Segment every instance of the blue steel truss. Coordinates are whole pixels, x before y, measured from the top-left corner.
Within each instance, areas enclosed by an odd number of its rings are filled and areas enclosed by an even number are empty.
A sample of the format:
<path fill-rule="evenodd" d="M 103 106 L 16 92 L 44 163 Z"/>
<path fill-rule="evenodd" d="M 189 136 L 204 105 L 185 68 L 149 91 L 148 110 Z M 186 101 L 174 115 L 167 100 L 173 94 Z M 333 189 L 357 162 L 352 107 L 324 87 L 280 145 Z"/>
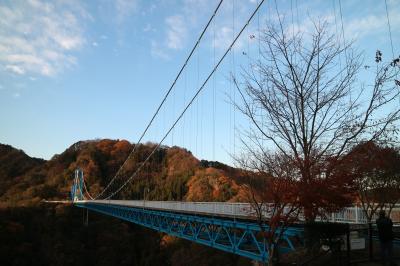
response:
<path fill-rule="evenodd" d="M 87 202 L 85 203 L 74 203 L 79 207 L 85 208 L 108 215 L 112 216 L 140 225 L 171 235 L 206 245 L 211 247 L 259 261 L 265 261 L 268 257 L 265 240 L 262 236 L 260 226 L 254 222 L 239 221 L 208 216 L 199 216 L 195 215 L 150 209 L 122 206 L 110 204 L 103 204 Z M 294 239 L 300 240 L 303 230 L 296 228 L 289 228 L 284 233 L 279 248 L 280 253 L 285 253 L 295 249 L 294 243 Z"/>

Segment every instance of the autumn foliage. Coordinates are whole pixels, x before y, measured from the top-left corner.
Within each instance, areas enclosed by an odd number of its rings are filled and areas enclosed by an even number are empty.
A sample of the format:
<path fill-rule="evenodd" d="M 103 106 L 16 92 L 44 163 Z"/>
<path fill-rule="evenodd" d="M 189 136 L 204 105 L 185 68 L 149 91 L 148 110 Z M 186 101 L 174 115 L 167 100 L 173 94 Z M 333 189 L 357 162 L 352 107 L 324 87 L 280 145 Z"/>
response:
<path fill-rule="evenodd" d="M 345 171 L 353 176 L 354 183 L 358 201 L 366 212 L 368 220 L 371 221 L 374 215 L 378 209 L 386 208 L 390 211 L 400 198 L 400 152 L 396 148 L 380 145 L 371 141 L 360 143 L 360 144 L 353 148 L 351 152 L 344 157 L 345 165 Z"/>
<path fill-rule="evenodd" d="M 249 261 L 230 254 L 195 244 L 184 240 L 166 236 L 155 231 L 91 212 L 89 214 L 89 227 L 84 227 L 81 209 L 62 205 L 56 206 L 42 203 L 42 199 L 53 200 L 64 200 L 68 199 L 74 171 L 78 166 L 83 170 L 89 191 L 93 196 L 103 189 L 127 157 L 134 145 L 124 140 L 103 139 L 77 142 L 60 154 L 47 161 L 28 157 L 24 152 L 5 145 L 0 145 L 0 237 L 4 240 L 0 245 L 0 254 L 4 263 L 8 265 L 163 265 L 187 265 L 193 262 L 197 262 L 203 265 L 250 265 Z M 244 195 L 243 183 L 240 179 L 240 171 L 219 163 L 215 164 L 216 169 L 209 163 L 202 163 L 187 150 L 177 147 L 162 146 L 139 174 L 118 197 L 128 199 L 143 199 L 143 190 L 149 188 L 149 193 L 145 196 L 149 200 L 176 200 L 235 201 Z M 151 151 L 155 144 L 149 143 L 137 145 L 137 152 L 127 163 L 123 170 L 123 175 L 130 175 Z"/>

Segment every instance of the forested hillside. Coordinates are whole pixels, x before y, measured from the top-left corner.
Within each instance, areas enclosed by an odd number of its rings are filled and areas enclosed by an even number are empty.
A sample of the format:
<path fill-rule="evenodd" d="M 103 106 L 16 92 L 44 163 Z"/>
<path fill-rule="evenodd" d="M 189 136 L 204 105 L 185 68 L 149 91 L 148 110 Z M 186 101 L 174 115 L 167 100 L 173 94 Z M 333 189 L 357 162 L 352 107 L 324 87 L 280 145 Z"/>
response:
<path fill-rule="evenodd" d="M 21 177 L 34 167 L 42 165 L 46 162 L 41 159 L 32 158 L 25 154 L 22 150 L 18 150 L 9 145 L 0 144 L 0 197 L 11 187 L 16 185 L 21 182 Z"/>
<path fill-rule="evenodd" d="M 106 140 L 82 141 L 74 144 L 62 153 L 47 161 L 29 157 L 24 152 L 7 145 L 0 145 L 0 256 L 7 265 L 174 265 L 249 265 L 249 261 L 242 258 L 172 237 L 110 217 L 90 212 L 88 227 L 83 224 L 83 210 L 69 205 L 65 205 L 45 203 L 41 200 L 67 200 L 74 172 L 77 167 L 83 169 L 90 193 L 96 196 L 115 174 L 134 146 L 125 140 Z M 224 201 L 237 201 L 246 200 L 241 183 L 243 172 L 217 162 L 199 161 L 187 150 L 177 147 L 161 147 L 146 164 L 135 180 L 118 196 L 122 199 L 142 199 L 144 190 L 148 188 L 147 200 Z M 151 151 L 155 144 L 148 143 L 137 147 L 135 153 L 126 164 L 122 172 L 125 176 L 130 175 Z"/>

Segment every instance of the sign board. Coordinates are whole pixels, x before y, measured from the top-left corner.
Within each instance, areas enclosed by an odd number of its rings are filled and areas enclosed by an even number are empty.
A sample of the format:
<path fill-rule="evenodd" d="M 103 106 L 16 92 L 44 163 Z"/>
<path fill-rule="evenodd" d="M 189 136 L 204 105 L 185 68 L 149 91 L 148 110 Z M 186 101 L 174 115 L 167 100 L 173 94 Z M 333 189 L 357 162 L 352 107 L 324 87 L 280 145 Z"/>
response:
<path fill-rule="evenodd" d="M 350 246 L 351 250 L 356 250 L 365 249 L 365 238 L 351 238 L 350 241 Z"/>
<path fill-rule="evenodd" d="M 350 246 L 351 250 L 361 250 L 366 248 L 366 244 L 365 238 L 362 238 L 358 237 L 356 238 L 350 238 Z M 346 250 L 347 248 L 346 242 L 346 238 L 343 238 L 342 250 Z"/>

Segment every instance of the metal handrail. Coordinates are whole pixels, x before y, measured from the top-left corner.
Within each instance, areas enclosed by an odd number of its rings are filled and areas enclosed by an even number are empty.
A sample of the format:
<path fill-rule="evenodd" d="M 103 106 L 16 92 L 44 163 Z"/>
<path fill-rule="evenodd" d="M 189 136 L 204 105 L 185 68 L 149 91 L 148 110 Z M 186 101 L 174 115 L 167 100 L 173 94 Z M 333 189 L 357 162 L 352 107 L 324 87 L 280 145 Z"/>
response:
<path fill-rule="evenodd" d="M 251 203 L 221 202 L 196 202 L 174 201 L 164 201 L 120 200 L 91 200 L 89 201 L 83 200 L 77 202 L 82 203 L 87 202 L 118 205 L 123 206 L 146 208 L 172 211 L 177 212 L 182 212 L 221 216 L 229 216 L 241 218 L 255 218 L 256 213 Z M 368 222 L 364 210 L 358 206 L 354 206 L 345 208 L 338 212 L 329 214 L 324 217 L 317 217 L 316 220 L 334 222 L 348 223 L 363 224 Z M 392 209 L 391 216 L 394 222 L 400 222 L 400 204 Z M 264 217 L 269 217 L 270 210 L 268 204 L 267 204 L 263 210 Z M 304 219 L 304 215 L 300 214 L 300 220 Z M 377 219 L 374 215 L 373 220 Z"/>

